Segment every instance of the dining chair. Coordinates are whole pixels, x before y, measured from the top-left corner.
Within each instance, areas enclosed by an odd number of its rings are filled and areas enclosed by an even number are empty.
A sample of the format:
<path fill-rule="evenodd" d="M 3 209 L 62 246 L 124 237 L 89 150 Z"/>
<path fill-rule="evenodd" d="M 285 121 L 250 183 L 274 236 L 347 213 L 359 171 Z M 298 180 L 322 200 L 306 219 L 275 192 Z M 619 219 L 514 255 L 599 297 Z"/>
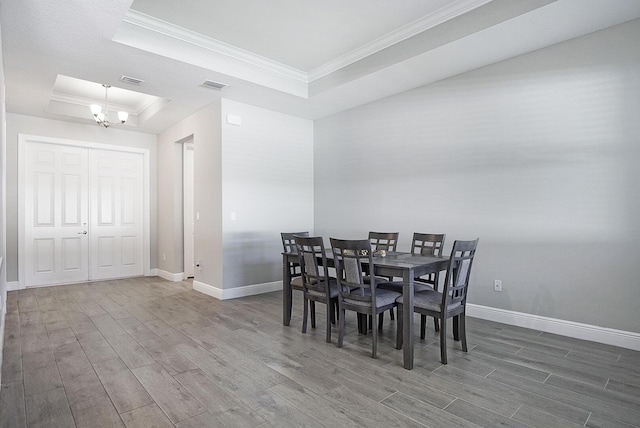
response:
<path fill-rule="evenodd" d="M 446 322 L 447 318 L 453 318 L 453 336 L 455 341 L 461 341 L 462 351 L 467 352 L 465 318 L 467 293 L 472 265 L 479 239 L 471 241 L 455 241 L 450 257 L 442 292 L 431 289 L 415 292 L 414 297 L 414 312 L 440 319 L 440 347 L 442 364 L 447 364 L 446 335 Z M 403 309 L 402 298 L 397 299 L 398 314 L 396 344 L 397 349 L 401 349 L 403 345 L 403 320 L 402 315 Z"/>
<path fill-rule="evenodd" d="M 337 276 L 338 288 L 338 300 L 339 314 L 338 318 L 339 330 L 338 346 L 342 348 L 345 329 L 345 311 L 350 310 L 363 315 L 373 317 L 395 306 L 396 299 L 402 294 L 392 291 L 378 288 L 380 278 L 367 274 L 367 268 L 373 267 L 373 253 L 371 244 L 369 240 L 345 240 L 330 238 Z M 378 330 L 372 327 L 372 357 L 377 358 Z"/>
<path fill-rule="evenodd" d="M 281 237 L 283 246 L 283 251 L 287 253 L 296 253 L 297 251 L 295 240 L 295 236 L 309 236 L 308 230 L 303 232 L 285 232 L 281 233 Z M 290 283 L 292 290 L 302 291 L 303 285 L 299 262 L 295 261 L 289 261 L 288 266 L 291 280 Z M 315 319 L 315 306 L 312 301 L 311 308 L 311 318 L 312 326 L 314 329 L 316 324 Z"/>
<path fill-rule="evenodd" d="M 308 309 L 311 304 L 315 302 L 325 303 L 326 307 L 326 342 L 331 343 L 331 324 L 335 322 L 335 314 L 337 306 L 338 296 L 338 291 L 337 282 L 335 278 L 330 277 L 323 239 L 322 237 L 304 237 L 299 235 L 294 237 L 301 271 L 304 308 L 303 315 L 302 333 L 306 333 L 308 316 Z"/>
<path fill-rule="evenodd" d="M 425 256 L 441 256 L 444 245 L 446 234 L 436 234 L 414 233 L 413 236 L 411 253 Z M 414 291 L 422 291 L 431 289 L 438 291 L 439 272 L 426 275 L 420 277 L 414 278 Z M 420 334 L 420 338 L 423 339 L 426 337 L 426 315 L 421 315 Z M 439 330 L 439 322 L 437 318 L 434 318 L 434 328 L 437 333 Z"/>
<path fill-rule="evenodd" d="M 381 250 L 390 251 L 397 251 L 397 245 L 399 236 L 399 232 L 376 232 L 370 231 L 368 236 L 372 247 L 372 251 L 376 252 Z M 394 312 L 392 308 L 389 313 L 391 320 L 394 320 Z M 386 281 L 393 281 L 393 277 L 385 277 Z M 382 316 L 379 321 L 379 328 L 382 329 Z M 370 318 L 370 327 L 372 322 Z M 402 292 L 401 287 L 399 292 Z"/>

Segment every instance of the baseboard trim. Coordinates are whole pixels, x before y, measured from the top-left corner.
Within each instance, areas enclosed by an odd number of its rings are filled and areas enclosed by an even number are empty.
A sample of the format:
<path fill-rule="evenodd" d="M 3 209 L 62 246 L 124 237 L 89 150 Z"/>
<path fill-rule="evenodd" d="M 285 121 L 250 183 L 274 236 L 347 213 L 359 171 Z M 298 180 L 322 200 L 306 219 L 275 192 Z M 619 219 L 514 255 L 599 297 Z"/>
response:
<path fill-rule="evenodd" d="M 5 323 L 6 305 L 3 301 L 2 318 L 0 321 L 0 349 L 4 349 L 4 341 Z M 3 353 L 0 353 L 0 367 L 2 367 L 3 361 Z M 0 385 L 2 381 L 2 372 L 0 369 Z"/>
<path fill-rule="evenodd" d="M 570 337 L 583 340 L 587 340 L 634 350 L 640 351 L 640 334 L 638 333 L 563 320 L 484 306 L 471 304 L 467 304 L 466 312 L 469 316 L 502 323 Z"/>
<path fill-rule="evenodd" d="M 11 282 L 7 282 L 7 291 L 15 291 L 24 289 L 26 287 L 22 287 L 19 281 L 9 281 Z"/>
<path fill-rule="evenodd" d="M 157 270 L 157 275 L 155 276 L 158 276 L 166 280 L 174 282 L 179 282 L 183 280 L 183 273 L 181 272 L 177 273 L 173 273 L 158 269 Z"/>
<path fill-rule="evenodd" d="M 194 290 L 215 298 L 219 300 L 223 300 L 223 296 L 222 289 L 212 286 L 208 284 L 197 281 L 194 278 L 192 286 Z"/>
<path fill-rule="evenodd" d="M 202 293 L 220 300 L 226 300 L 271 292 L 275 291 L 282 290 L 282 282 L 278 281 L 267 283 L 257 284 L 229 289 L 221 289 L 205 283 L 194 280 L 193 283 L 193 289 Z"/>
<path fill-rule="evenodd" d="M 159 276 L 159 270 L 156 268 L 151 268 L 153 269 L 149 269 L 148 274 L 144 276 Z"/>

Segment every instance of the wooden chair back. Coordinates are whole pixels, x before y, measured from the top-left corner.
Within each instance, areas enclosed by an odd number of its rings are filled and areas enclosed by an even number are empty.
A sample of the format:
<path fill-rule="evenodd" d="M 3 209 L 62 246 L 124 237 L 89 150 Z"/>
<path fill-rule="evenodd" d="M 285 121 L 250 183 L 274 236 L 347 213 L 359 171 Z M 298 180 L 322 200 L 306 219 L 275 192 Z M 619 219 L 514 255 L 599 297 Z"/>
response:
<path fill-rule="evenodd" d="M 434 234 L 414 233 L 413 237 L 411 253 L 415 255 L 431 256 L 435 255 L 437 256 L 442 255 L 442 252 L 446 236 L 446 234 Z"/>
<path fill-rule="evenodd" d="M 385 250 L 386 251 L 396 251 L 399 234 L 399 232 L 388 233 L 384 232 L 369 232 L 369 240 L 373 251 Z"/>
<path fill-rule="evenodd" d="M 458 307 L 466 305 L 466 299 L 472 265 L 479 239 L 471 241 L 462 241 L 456 240 L 454 243 L 446 275 L 444 288 L 442 292 L 442 299 L 441 312 L 447 312 L 450 310 L 454 310 Z"/>

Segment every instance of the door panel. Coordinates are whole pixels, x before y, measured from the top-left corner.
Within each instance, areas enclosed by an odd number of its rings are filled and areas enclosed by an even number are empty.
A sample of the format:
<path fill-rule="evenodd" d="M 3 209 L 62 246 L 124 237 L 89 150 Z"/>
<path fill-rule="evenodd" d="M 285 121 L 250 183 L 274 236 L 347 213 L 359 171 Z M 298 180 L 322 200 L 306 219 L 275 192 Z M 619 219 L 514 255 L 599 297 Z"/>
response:
<path fill-rule="evenodd" d="M 143 158 L 141 154 L 100 150 L 91 150 L 91 182 L 95 187 L 91 193 L 91 262 L 91 279 L 103 279 L 143 275 Z"/>
<path fill-rule="evenodd" d="M 56 284 L 85 281 L 88 279 L 88 240 L 85 234 L 88 217 L 88 149 L 45 143 L 29 143 L 25 149 L 25 209 L 24 213 L 25 241 L 25 286 Z"/>
<path fill-rule="evenodd" d="M 25 286 L 48 285 L 81 282 L 93 279 L 107 279 L 143 275 L 145 262 L 144 251 L 145 240 L 144 229 L 144 154 L 104 150 L 60 144 L 29 141 L 24 144 L 24 156 L 20 168 L 24 168 L 24 184 L 21 188 L 24 211 L 24 235 L 21 267 Z"/>

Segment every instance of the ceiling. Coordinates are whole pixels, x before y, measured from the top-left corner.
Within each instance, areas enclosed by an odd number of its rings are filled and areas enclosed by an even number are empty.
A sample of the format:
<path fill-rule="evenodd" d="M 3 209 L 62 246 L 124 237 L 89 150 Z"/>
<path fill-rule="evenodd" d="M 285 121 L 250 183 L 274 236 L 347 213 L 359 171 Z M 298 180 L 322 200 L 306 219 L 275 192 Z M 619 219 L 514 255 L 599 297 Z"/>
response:
<path fill-rule="evenodd" d="M 109 110 L 126 110 L 131 117 L 122 128 L 153 133 L 160 132 L 221 97 L 311 119 L 317 119 L 391 95 L 640 17 L 640 0 L 444 0 L 325 0 L 317 3 L 294 0 L 113 0 L 109 1 L 3 0 L 0 9 L 7 112 L 84 123 L 93 123 L 88 104 L 104 104 L 104 84 L 109 84 Z M 221 90 L 201 86 L 207 80 L 227 85 Z M 123 75 L 143 80 L 139 86 L 119 80 Z"/>

